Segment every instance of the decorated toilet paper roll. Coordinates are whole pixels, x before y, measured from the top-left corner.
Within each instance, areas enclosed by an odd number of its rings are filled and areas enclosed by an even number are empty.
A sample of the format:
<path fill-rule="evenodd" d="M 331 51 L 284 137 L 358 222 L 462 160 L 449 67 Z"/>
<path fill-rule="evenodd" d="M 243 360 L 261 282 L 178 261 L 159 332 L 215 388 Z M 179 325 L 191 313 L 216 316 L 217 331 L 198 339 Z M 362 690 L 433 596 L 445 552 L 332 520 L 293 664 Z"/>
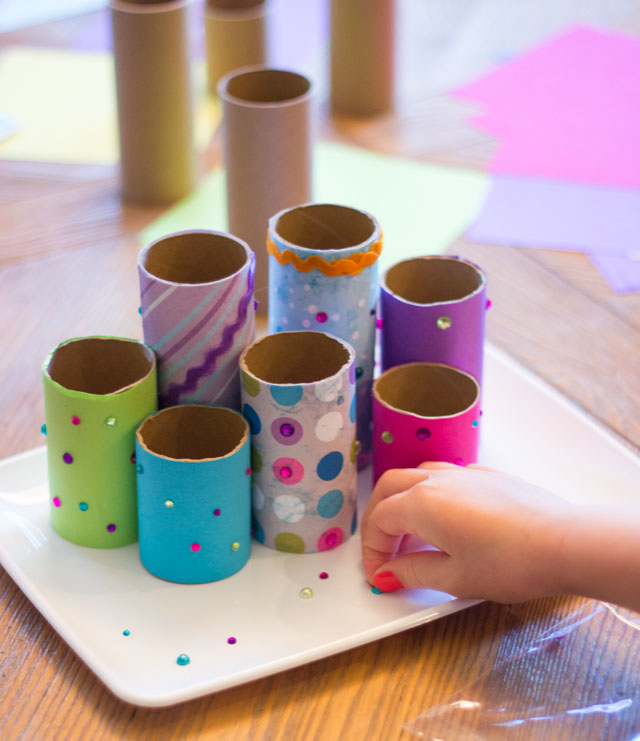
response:
<path fill-rule="evenodd" d="M 285 330 L 321 330 L 337 336 L 352 345 L 356 353 L 357 405 L 357 435 L 363 455 L 370 451 L 371 387 L 373 379 L 376 324 L 376 307 L 379 293 L 378 272 L 378 258 L 382 248 L 382 238 L 378 222 L 370 214 L 353 208 L 330 204 L 307 204 L 282 211 L 270 219 L 267 247 L 270 254 L 269 275 L 269 330 L 276 333 Z"/>
<path fill-rule="evenodd" d="M 157 352 L 159 371 L 158 383 L 161 406 L 189 403 L 217 404 L 238 409 L 240 402 L 238 363 L 241 352 L 254 339 L 255 321 L 253 302 L 254 256 L 244 241 L 225 233 L 210 231 L 186 231 L 168 235 L 141 249 L 138 264 L 141 298 L 141 310 L 145 341 Z"/>
<path fill-rule="evenodd" d="M 394 366 L 417 361 L 444 363 L 468 372 L 482 383 L 483 352 L 485 332 L 485 316 L 487 305 L 487 284 L 483 272 L 472 263 L 456 257 L 438 256 L 426 256 L 400 262 L 388 269 L 381 280 L 381 310 L 382 326 L 381 345 L 383 370 Z"/>
<path fill-rule="evenodd" d="M 173 0 L 161 2 L 150 0 L 110 0 L 116 82 L 121 162 L 122 193 L 125 199 L 145 203 L 170 203 L 191 192 L 195 182 L 195 170 L 193 144 L 193 121 L 188 34 L 188 14 L 191 0 Z"/>
<path fill-rule="evenodd" d="M 221 77 L 235 69 L 253 65 L 264 65 L 267 59 L 267 44 L 266 21 L 271 5 L 267 0 L 206 0 L 204 7 L 205 46 L 207 66 L 209 93 L 216 94 L 217 85 Z"/>
<path fill-rule="evenodd" d="M 43 374 L 49 480 L 51 525 L 60 536 L 76 544 L 100 548 L 113 548 L 133 543 L 138 539 L 136 492 L 135 430 L 141 420 L 157 409 L 156 364 L 152 350 L 138 340 L 110 337 L 88 337 L 68 340 L 53 350 L 44 363 Z"/>
<path fill-rule="evenodd" d="M 480 426 L 480 390 L 477 380 L 471 375 L 450 366 L 434 363 L 411 363 L 390 368 L 376 380 L 373 387 L 374 449 L 374 479 L 377 480 L 387 469 L 414 467 L 425 461 L 442 461 L 464 466 L 477 461 Z"/>
<path fill-rule="evenodd" d="M 348 344 L 325 333 L 313 332 L 284 332 L 259 339 L 245 350 L 241 358 L 243 412 L 251 428 L 253 483 L 253 525 L 256 538 L 269 547 L 293 553 L 316 552 L 339 546 L 356 528 L 356 467 L 357 443 L 355 435 L 355 353 Z"/>
<path fill-rule="evenodd" d="M 137 474 L 141 561 L 149 572 L 168 581 L 187 583 L 200 583 L 218 580 L 234 574 L 245 565 L 250 555 L 250 449 L 248 424 L 238 412 L 220 407 L 185 405 L 165 409 L 146 419 L 136 433 Z"/>
<path fill-rule="evenodd" d="M 293 71 L 256 67 L 233 71 L 221 79 L 218 88 L 223 105 L 223 131 L 229 231 L 245 240 L 256 254 L 256 297 L 259 302 L 258 313 L 266 315 L 268 300 L 268 259 L 265 243 L 265 235 L 269 218 L 281 209 L 309 201 L 311 197 L 311 82 L 304 76 Z"/>
<path fill-rule="evenodd" d="M 393 102 L 394 70 L 395 0 L 331 0 L 331 70 L 331 106 L 334 113 L 358 116 L 368 116 L 382 113 L 391 108 Z"/>

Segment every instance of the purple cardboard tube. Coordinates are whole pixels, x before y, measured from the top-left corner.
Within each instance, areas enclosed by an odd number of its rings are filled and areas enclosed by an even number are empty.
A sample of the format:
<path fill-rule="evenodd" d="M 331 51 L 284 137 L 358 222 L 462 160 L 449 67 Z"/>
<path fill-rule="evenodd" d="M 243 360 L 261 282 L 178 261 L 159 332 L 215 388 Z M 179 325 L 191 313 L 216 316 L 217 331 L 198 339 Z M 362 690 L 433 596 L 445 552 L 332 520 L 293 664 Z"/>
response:
<path fill-rule="evenodd" d="M 381 308 L 382 328 L 381 345 L 383 370 L 399 365 L 418 361 L 443 363 L 470 373 L 481 383 L 482 379 L 483 351 L 487 302 L 487 283 L 483 272 L 472 263 L 456 257 L 438 256 L 426 256 L 399 262 L 387 270 L 381 283 Z"/>

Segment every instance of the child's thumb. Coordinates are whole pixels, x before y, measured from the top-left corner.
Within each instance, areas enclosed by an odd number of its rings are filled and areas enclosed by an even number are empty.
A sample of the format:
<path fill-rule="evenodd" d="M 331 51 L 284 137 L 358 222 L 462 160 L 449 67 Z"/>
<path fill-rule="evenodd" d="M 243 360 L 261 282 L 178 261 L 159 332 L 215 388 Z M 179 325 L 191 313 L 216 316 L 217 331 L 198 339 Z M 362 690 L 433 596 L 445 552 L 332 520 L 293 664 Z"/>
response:
<path fill-rule="evenodd" d="M 417 552 L 401 555 L 384 564 L 377 569 L 372 579 L 374 586 L 383 592 L 395 591 L 399 589 L 426 588 L 449 593 L 452 582 L 450 571 L 450 564 L 451 560 L 448 554 L 438 550 L 426 550 Z"/>

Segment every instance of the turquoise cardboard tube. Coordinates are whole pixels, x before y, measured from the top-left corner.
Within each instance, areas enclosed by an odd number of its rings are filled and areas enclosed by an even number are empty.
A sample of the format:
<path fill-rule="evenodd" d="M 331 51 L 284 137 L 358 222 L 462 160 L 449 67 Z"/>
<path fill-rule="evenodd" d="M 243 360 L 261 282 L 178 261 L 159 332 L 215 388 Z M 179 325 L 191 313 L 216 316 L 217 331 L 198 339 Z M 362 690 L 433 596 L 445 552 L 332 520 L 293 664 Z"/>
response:
<path fill-rule="evenodd" d="M 193 584 L 220 580 L 238 572 L 250 557 L 250 484 L 251 480 L 249 426 L 241 414 L 227 408 L 193 405 L 167 408 L 147 418 L 137 430 L 136 441 L 140 558 L 144 567 L 152 574 L 168 581 Z"/>

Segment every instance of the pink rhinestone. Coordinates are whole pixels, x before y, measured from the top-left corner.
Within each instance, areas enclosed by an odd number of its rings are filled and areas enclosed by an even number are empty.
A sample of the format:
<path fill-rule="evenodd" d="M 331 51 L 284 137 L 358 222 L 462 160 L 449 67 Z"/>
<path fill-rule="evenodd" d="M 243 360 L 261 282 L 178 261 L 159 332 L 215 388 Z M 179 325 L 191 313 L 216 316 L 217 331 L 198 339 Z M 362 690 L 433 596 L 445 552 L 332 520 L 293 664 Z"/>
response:
<path fill-rule="evenodd" d="M 59 498 L 58 497 L 54 497 L 52 501 L 52 502 L 55 507 L 59 507 L 61 506 L 61 502 Z"/>
<path fill-rule="evenodd" d="M 71 419 L 72 424 L 77 426 L 78 425 L 82 422 L 81 421 L 79 417 L 75 416 L 74 415 Z"/>
<path fill-rule="evenodd" d="M 232 636 L 227 639 L 227 643 L 231 645 L 235 644 L 237 641 L 238 640 L 234 637 Z"/>
<path fill-rule="evenodd" d="M 382 329 L 383 323 L 382 319 L 380 318 L 379 317 L 376 321 L 376 326 L 378 329 Z"/>
<path fill-rule="evenodd" d="M 116 525 L 112 523 L 112 524 L 107 525 L 107 531 L 111 533 L 115 532 L 116 528 Z"/>
<path fill-rule="evenodd" d="M 326 537 L 326 542 L 329 547 L 335 546 L 337 540 L 337 536 L 333 533 L 329 533 Z"/>
<path fill-rule="evenodd" d="M 428 428 L 419 428 L 416 432 L 416 436 L 419 440 L 424 441 L 428 440 L 430 438 L 431 434 Z"/>
<path fill-rule="evenodd" d="M 190 547 L 193 552 L 197 552 L 201 549 L 201 545 L 198 543 L 192 543 Z"/>
<path fill-rule="evenodd" d="M 213 512 L 214 516 L 219 517 L 221 513 L 221 510 L 219 509 L 215 509 Z"/>
<path fill-rule="evenodd" d="M 245 473 L 247 476 L 252 474 L 252 470 L 251 467 L 248 467 L 245 472 Z"/>
<path fill-rule="evenodd" d="M 459 466 L 463 466 L 464 464 L 463 459 L 461 458 L 457 458 L 454 460 L 454 464 Z"/>
<path fill-rule="evenodd" d="M 292 475 L 292 469 L 289 467 L 285 466 L 281 468 L 280 468 L 279 472 L 281 477 L 287 479 L 291 477 Z"/>
<path fill-rule="evenodd" d="M 280 431 L 283 437 L 289 437 L 294 434 L 295 430 L 294 426 L 289 423 L 283 423 L 280 428 Z"/>
<path fill-rule="evenodd" d="M 325 580 L 323 579 L 327 579 L 329 576 L 330 575 L 326 572 L 322 572 L 319 574 L 319 578 Z"/>
<path fill-rule="evenodd" d="M 324 323 L 327 321 L 328 317 L 327 313 L 323 312 L 318 312 L 316 315 L 316 320 L 320 323 Z"/>

